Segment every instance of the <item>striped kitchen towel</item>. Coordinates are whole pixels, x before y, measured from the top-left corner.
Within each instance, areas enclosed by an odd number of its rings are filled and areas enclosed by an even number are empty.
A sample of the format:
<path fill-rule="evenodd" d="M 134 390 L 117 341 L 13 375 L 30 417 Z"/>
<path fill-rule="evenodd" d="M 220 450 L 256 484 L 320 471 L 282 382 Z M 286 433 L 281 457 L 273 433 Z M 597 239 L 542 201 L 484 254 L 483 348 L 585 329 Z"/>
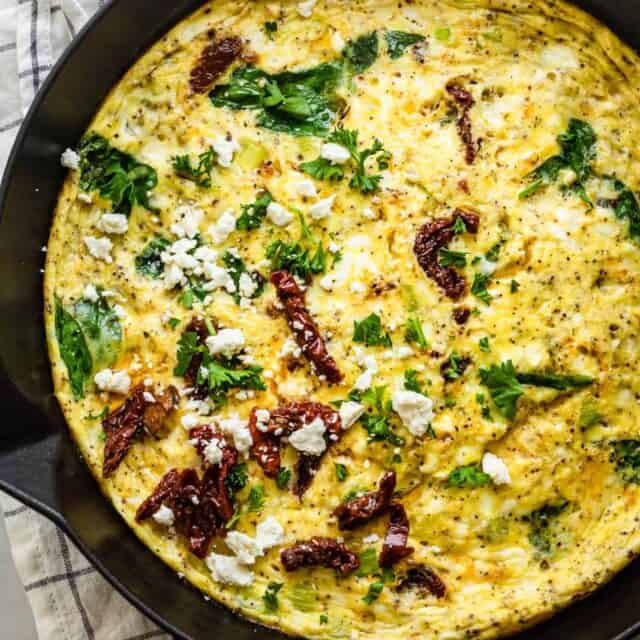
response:
<path fill-rule="evenodd" d="M 43 517 L 7 496 L 0 493 L 0 508 L 4 513 L 7 531 L 15 564 L 34 614 L 39 640 L 142 640 L 169 637 L 123 599 L 97 572 L 57 527 Z M 88 17 L 104 4 L 104 0 L 0 0 L 0 174 L 2 174 L 11 146 L 30 104 L 50 69 Z"/>

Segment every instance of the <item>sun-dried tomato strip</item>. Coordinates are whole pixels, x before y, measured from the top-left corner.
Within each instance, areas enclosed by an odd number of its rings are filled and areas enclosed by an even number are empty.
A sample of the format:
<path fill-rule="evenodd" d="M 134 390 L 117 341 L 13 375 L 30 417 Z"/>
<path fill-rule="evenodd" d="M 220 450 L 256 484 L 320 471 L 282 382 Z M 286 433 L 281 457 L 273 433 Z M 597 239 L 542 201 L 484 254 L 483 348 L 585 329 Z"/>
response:
<path fill-rule="evenodd" d="M 103 472 L 103 477 L 109 477 L 117 468 L 126 455 L 135 437 L 146 431 L 155 436 L 160 432 L 168 416 L 179 403 L 179 395 L 175 387 L 171 386 L 163 391 L 152 391 L 142 384 L 135 387 L 122 405 L 105 417 L 103 421 L 103 426 L 106 436 L 104 451 Z"/>
<path fill-rule="evenodd" d="M 404 506 L 398 502 L 392 502 L 388 508 L 390 518 L 388 527 L 379 557 L 379 566 L 386 568 L 391 567 L 415 551 L 412 547 L 407 547 L 409 531 L 409 521 Z"/>
<path fill-rule="evenodd" d="M 458 133 L 465 147 L 465 162 L 470 165 L 474 162 L 477 152 L 476 144 L 473 138 L 472 127 L 469 112 L 475 102 L 471 93 L 462 87 L 454 83 L 449 83 L 446 87 L 447 92 L 452 96 L 462 111 L 457 123 Z"/>
<path fill-rule="evenodd" d="M 464 277 L 452 267 L 442 266 L 438 261 L 438 252 L 450 242 L 455 234 L 454 227 L 457 220 L 461 219 L 464 223 L 467 231 L 474 234 L 478 232 L 479 218 L 476 214 L 459 209 L 456 209 L 450 217 L 443 217 L 424 224 L 418 231 L 414 245 L 414 253 L 419 264 L 427 276 L 435 281 L 450 299 L 457 300 L 462 296 L 465 290 L 466 282 Z"/>
<path fill-rule="evenodd" d="M 328 450 L 341 436 L 342 432 L 340 416 L 332 407 L 314 402 L 292 402 L 271 410 L 268 422 L 258 428 L 257 414 L 258 408 L 254 409 L 250 415 L 249 426 L 253 439 L 251 453 L 268 477 L 275 477 L 280 467 L 280 455 L 281 439 L 318 418 L 322 420 L 326 427 L 325 440 Z M 319 456 L 300 454 L 296 466 L 296 480 L 294 484 L 294 492 L 298 497 L 302 496 L 311 483 L 326 451 Z"/>
<path fill-rule="evenodd" d="M 285 270 L 271 273 L 271 281 L 277 291 L 280 302 L 283 304 L 288 323 L 303 354 L 312 365 L 319 376 L 323 376 L 331 383 L 338 383 L 343 379 L 343 375 L 340 371 L 334 358 L 328 353 L 324 339 L 320 334 L 318 326 L 307 309 L 305 302 L 305 293 L 299 286 L 292 275 Z"/>
<path fill-rule="evenodd" d="M 348 550 L 345 545 L 332 538 L 320 537 L 314 537 L 306 541 L 299 541 L 294 546 L 281 550 L 281 561 L 286 570 L 290 572 L 303 567 L 321 566 L 327 568 L 337 569 L 341 574 L 345 575 L 359 568 L 360 563 L 356 554 Z"/>
<path fill-rule="evenodd" d="M 231 468 L 237 462 L 238 454 L 234 447 L 226 446 L 223 450 L 223 457 L 220 464 L 208 465 L 201 481 L 196 471 L 192 469 L 179 470 L 173 469 L 166 474 L 153 492 L 138 509 L 135 519 L 140 522 L 152 517 L 163 505 L 172 510 L 174 517 L 174 525 L 177 531 L 188 539 L 190 549 L 196 556 L 203 558 L 207 555 L 211 540 L 217 535 L 224 535 L 226 522 L 232 517 L 234 511 L 233 503 L 225 482 Z"/>
<path fill-rule="evenodd" d="M 396 484 L 396 475 L 394 471 L 389 471 L 383 475 L 379 483 L 379 490 L 367 493 L 340 505 L 334 510 L 334 514 L 338 519 L 338 525 L 340 530 L 351 530 L 368 522 L 373 518 L 383 514 L 387 510 L 392 499 Z"/>
<path fill-rule="evenodd" d="M 422 592 L 428 592 L 440 599 L 446 595 L 446 585 L 438 575 L 432 568 L 425 565 L 420 565 L 409 569 L 405 578 L 401 580 L 397 587 L 397 591 L 402 591 L 412 589 Z"/>
<path fill-rule="evenodd" d="M 240 38 L 236 37 L 227 37 L 219 40 L 215 40 L 204 48 L 196 65 L 191 71 L 190 82 L 191 89 L 195 93 L 205 93 L 213 84 L 228 68 L 240 54 L 242 50 L 242 42 Z"/>

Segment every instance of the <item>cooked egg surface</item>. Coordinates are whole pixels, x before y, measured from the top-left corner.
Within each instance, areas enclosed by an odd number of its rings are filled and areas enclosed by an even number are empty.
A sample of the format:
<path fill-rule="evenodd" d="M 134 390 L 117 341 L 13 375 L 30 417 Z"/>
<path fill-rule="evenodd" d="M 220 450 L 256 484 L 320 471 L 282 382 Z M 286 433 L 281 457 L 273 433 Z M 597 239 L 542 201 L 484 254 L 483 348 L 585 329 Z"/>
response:
<path fill-rule="evenodd" d="M 222 0 L 206 4 L 151 48 L 112 90 L 87 131 L 158 174 L 129 208 L 114 209 L 117 188 L 87 189 L 86 164 L 72 152 L 64 161 L 71 168 L 59 198 L 48 247 L 45 280 L 45 318 L 56 394 L 81 453 L 115 508 L 149 548 L 202 592 L 250 619 L 306 638 L 496 638 L 530 626 L 610 579 L 640 549 L 639 450 L 640 251 L 633 227 L 640 176 L 640 85 L 637 56 L 597 21 L 566 3 L 516 0 L 255 2 Z M 367 410 L 328 451 L 302 500 L 266 476 L 252 456 L 245 459 L 248 482 L 235 496 L 235 530 L 254 537 L 258 525 L 273 516 L 284 528 L 284 540 L 243 568 L 253 576 L 241 585 L 190 553 L 186 540 L 162 516 L 137 523 L 135 512 L 171 468 L 203 468 L 185 425 L 217 424 L 234 416 L 245 425 L 252 410 L 308 399 L 331 406 L 351 398 Z M 205 47 L 224 37 L 242 39 L 242 52 L 210 86 L 214 96 L 247 64 L 266 74 L 256 84 L 262 91 L 274 75 L 333 63 L 340 69 L 324 130 L 301 136 L 289 129 L 296 105 L 285 108 L 281 131 L 264 125 L 272 107 L 235 108 L 193 91 L 189 81 Z M 398 497 L 409 515 L 411 555 L 388 571 L 362 569 L 345 577 L 320 566 L 286 573 L 280 561 L 281 548 L 314 536 L 338 538 L 361 558 L 382 546 L 388 519 L 379 517 L 352 531 L 339 531 L 333 509 L 351 494 L 374 490 L 383 472 L 396 471 Z M 305 285 L 306 304 L 345 380 L 329 385 L 300 353 L 268 275 L 277 266 L 267 252 L 279 241 L 321 253 Z M 189 399 L 184 377 L 176 374 L 178 342 L 194 315 L 212 321 L 236 367 L 259 367 L 265 390 L 232 388 L 199 406 Z M 146 383 L 150 390 L 174 384 L 182 396 L 160 435 L 141 434 L 111 477 L 103 478 L 104 412 L 118 408 L 134 385 Z M 455 215 L 455 210 L 478 215 L 478 233 L 459 228 L 436 257 L 466 279 L 464 294 L 455 301 L 420 267 L 412 248 L 423 224 Z M 85 322 L 72 350 L 62 354 L 60 307 L 77 318 L 83 303 L 108 308 L 109 321 L 94 320 L 94 341 Z M 446 584 L 446 597 L 396 586 L 413 566 L 429 566 Z M 380 142 L 382 147 L 360 169 L 345 145 L 326 146 L 338 126 L 357 132 L 356 155 Z M 460 128 L 465 109 L 448 88 L 454 85 L 470 93 L 474 103 L 466 110 L 476 157 L 468 164 Z M 261 293 L 250 276 L 235 283 L 223 256 L 240 257 L 248 274 L 259 272 L 267 281 Z M 379 343 L 354 342 L 354 327 L 373 315 L 380 319 Z M 272 201 L 251 229 L 238 221 L 265 192 Z M 351 46 L 370 33 L 367 68 L 355 64 Z M 334 180 L 304 168 L 320 157 L 334 171 Z M 392 436 L 372 433 L 369 415 L 383 418 Z M 298 450 L 284 442 L 282 466 L 292 470 Z M 215 537 L 210 553 L 236 557 L 222 537 Z M 154 261 L 140 258 L 158 237 L 165 240 Z M 396 51 L 395 31 L 417 37 Z M 177 171 L 176 158 L 187 156 L 193 172 Z M 466 322 L 456 322 L 453 310 L 468 312 Z M 357 178 L 376 176 L 369 190 Z M 429 402 L 399 394 L 411 390 Z"/>

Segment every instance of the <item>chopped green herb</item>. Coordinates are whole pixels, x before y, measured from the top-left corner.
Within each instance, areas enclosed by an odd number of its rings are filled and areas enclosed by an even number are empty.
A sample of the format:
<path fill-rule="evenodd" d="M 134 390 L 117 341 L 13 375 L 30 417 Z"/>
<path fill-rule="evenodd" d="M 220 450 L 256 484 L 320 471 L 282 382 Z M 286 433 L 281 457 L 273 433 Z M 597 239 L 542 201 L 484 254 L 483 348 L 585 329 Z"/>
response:
<path fill-rule="evenodd" d="M 87 421 L 95 421 L 99 420 L 102 421 L 109 413 L 109 406 L 105 406 L 101 412 L 97 414 L 90 413 L 83 417 Z"/>
<path fill-rule="evenodd" d="M 174 329 L 180 324 L 180 320 L 177 318 L 171 317 L 167 322 L 168 326 L 172 329 Z"/>
<path fill-rule="evenodd" d="M 479 340 L 479 346 L 481 351 L 486 353 L 491 351 L 491 349 L 489 341 L 489 338 L 486 336 Z"/>
<path fill-rule="evenodd" d="M 335 470 L 338 481 L 344 482 L 348 476 L 348 472 L 347 468 L 344 464 L 340 463 L 335 463 Z"/>
<path fill-rule="evenodd" d="M 369 347 L 376 346 L 392 347 L 392 341 L 389 333 L 383 333 L 381 319 L 377 314 L 373 313 L 366 318 L 360 321 L 354 321 L 354 327 L 353 342 L 362 343 Z"/>
<path fill-rule="evenodd" d="M 407 48 L 425 40 L 424 36 L 420 34 L 397 31 L 386 31 L 385 36 L 388 53 L 391 59 L 398 59 L 404 54 Z"/>
<path fill-rule="evenodd" d="M 331 161 L 321 157 L 319 157 L 314 160 L 301 163 L 299 166 L 300 170 L 318 180 L 333 181 L 339 181 L 343 179 L 345 174 L 343 168 L 339 165 L 334 165 Z"/>
<path fill-rule="evenodd" d="M 492 398 L 495 404 L 504 416 L 510 419 L 514 419 L 516 412 L 518 399 L 523 395 L 524 391 L 517 379 L 516 372 L 511 359 L 499 365 L 492 364 L 489 368 L 480 368 L 480 377 L 482 384 L 488 387 Z"/>
<path fill-rule="evenodd" d="M 435 29 L 435 35 L 436 39 L 442 42 L 446 42 L 450 40 L 452 32 L 449 26 L 445 26 Z"/>
<path fill-rule="evenodd" d="M 487 288 L 487 284 L 489 283 L 491 276 L 487 274 L 480 273 L 476 273 L 471 288 L 471 293 L 483 302 L 488 305 L 491 303 L 492 297 Z"/>
<path fill-rule="evenodd" d="M 175 156 L 172 161 L 172 165 L 175 173 L 179 176 L 195 183 L 200 187 L 211 188 L 211 173 L 213 169 L 213 163 L 217 156 L 216 152 L 211 148 L 198 156 L 196 165 L 192 165 L 191 158 L 187 155 Z"/>
<path fill-rule="evenodd" d="M 271 613 L 277 612 L 279 608 L 278 593 L 283 588 L 283 583 L 270 582 L 267 587 L 262 597 L 266 612 Z"/>
<path fill-rule="evenodd" d="M 380 569 L 378 561 L 378 554 L 376 548 L 370 547 L 361 552 L 358 556 L 360 562 L 360 566 L 355 575 L 358 577 L 368 577 L 379 573 Z"/>
<path fill-rule="evenodd" d="M 251 279 L 255 286 L 255 290 L 250 294 L 249 299 L 254 299 L 258 297 L 263 293 L 265 281 L 263 277 L 256 271 L 248 272 L 242 258 L 228 251 L 227 250 L 223 256 L 223 263 L 235 285 L 235 292 L 232 294 L 236 304 L 240 304 L 242 297 L 240 283 L 242 275 L 246 273 Z"/>
<path fill-rule="evenodd" d="M 266 256 L 271 262 L 272 271 L 284 269 L 304 280 L 308 280 L 312 274 L 326 273 L 328 253 L 319 242 L 314 253 L 297 242 L 289 244 L 279 240 L 273 242 L 267 247 Z"/>
<path fill-rule="evenodd" d="M 569 505 L 569 501 L 563 500 L 557 503 L 545 505 L 522 518 L 531 525 L 531 530 L 529 536 L 529 540 L 539 553 L 547 555 L 551 553 L 557 541 L 553 529 L 554 521 L 566 510 Z"/>
<path fill-rule="evenodd" d="M 443 377 L 447 380 L 452 381 L 461 377 L 469 363 L 469 359 L 464 358 L 454 350 L 450 355 L 443 368 Z"/>
<path fill-rule="evenodd" d="M 148 243 L 143 250 L 135 259 L 135 263 L 136 271 L 148 277 L 154 278 L 158 278 L 162 276 L 164 272 L 164 263 L 161 258 L 161 254 L 166 250 L 170 243 L 166 238 L 158 236 Z"/>
<path fill-rule="evenodd" d="M 251 488 L 249 492 L 247 508 L 248 512 L 259 512 L 263 509 L 265 502 L 265 488 L 261 485 L 256 485 Z"/>
<path fill-rule="evenodd" d="M 451 267 L 464 268 L 467 264 L 467 253 L 463 252 L 453 251 L 446 249 L 440 249 L 439 254 L 439 263 L 444 267 L 453 266 Z"/>
<path fill-rule="evenodd" d="M 270 40 L 274 40 L 274 36 L 278 30 L 278 25 L 276 21 L 266 21 L 263 26 L 264 26 L 264 30 Z"/>
<path fill-rule="evenodd" d="M 378 599 L 384 588 L 384 583 L 380 581 L 376 581 L 369 586 L 368 592 L 362 599 L 365 604 L 370 605 Z"/>
<path fill-rule="evenodd" d="M 510 291 L 512 294 L 517 292 L 519 290 L 520 286 L 519 284 L 516 280 L 512 280 L 510 284 Z"/>
<path fill-rule="evenodd" d="M 252 203 L 241 206 L 241 214 L 236 221 L 236 229 L 246 231 L 259 228 L 263 220 L 266 217 L 268 205 L 274 200 L 271 195 L 267 190 Z"/>
<path fill-rule="evenodd" d="M 381 414 L 371 414 L 365 413 L 360 420 L 363 427 L 368 432 L 370 441 L 385 441 L 396 446 L 400 446 L 404 445 L 404 440 L 398 436 L 393 432 L 389 423 L 388 416 Z"/>
<path fill-rule="evenodd" d="M 462 234 L 467 232 L 467 228 L 464 219 L 460 216 L 456 217 L 456 218 L 452 229 L 456 235 Z"/>
<path fill-rule="evenodd" d="M 603 420 L 604 416 L 600 413 L 595 405 L 592 401 L 587 401 L 582 405 L 579 420 L 579 425 L 584 429 L 591 427 L 599 423 Z"/>
<path fill-rule="evenodd" d="M 491 482 L 491 477 L 482 471 L 479 464 L 472 464 L 464 466 L 458 467 L 451 472 L 447 480 L 447 487 L 454 488 L 474 488 L 487 485 Z"/>
<path fill-rule="evenodd" d="M 570 375 L 562 375 L 553 373 L 537 372 L 533 372 L 527 373 L 517 372 L 516 376 L 518 381 L 522 384 L 550 388 L 563 391 L 575 388 L 583 388 L 594 383 L 594 378 L 588 376 L 576 374 Z"/>
<path fill-rule="evenodd" d="M 640 440 L 627 439 L 618 441 L 612 442 L 611 462 L 615 464 L 616 470 L 624 482 L 630 484 L 640 484 Z"/>
<path fill-rule="evenodd" d="M 353 40 L 348 41 L 343 51 L 343 59 L 345 60 L 347 69 L 353 74 L 360 74 L 371 66 L 376 61 L 379 51 L 379 43 L 376 31 L 363 35 Z"/>
<path fill-rule="evenodd" d="M 319 620 L 320 625 L 327 625 L 329 621 L 329 619 L 327 615 L 325 614 L 321 614 Z"/>
<path fill-rule="evenodd" d="M 485 254 L 485 260 L 492 262 L 498 262 L 500 253 L 505 240 L 501 240 L 493 245 Z"/>
<path fill-rule="evenodd" d="M 98 435 L 98 439 L 103 442 L 105 442 L 107 438 L 107 435 L 105 431 L 100 431 Z"/>
<path fill-rule="evenodd" d="M 407 319 L 405 326 L 405 341 L 410 344 L 417 343 L 422 350 L 427 349 L 429 345 L 423 331 L 422 324 L 418 318 L 414 317 L 411 317 Z"/>
<path fill-rule="evenodd" d="M 156 211 L 149 203 L 149 193 L 157 186 L 158 180 L 157 173 L 151 166 L 139 163 L 133 156 L 114 148 L 103 136 L 93 133 L 82 139 L 79 146 L 80 164 L 80 187 L 84 192 L 98 191 L 101 197 L 111 200 L 113 212 L 129 215 L 134 206 L 139 205 L 151 211 Z"/>
<path fill-rule="evenodd" d="M 291 470 L 285 467 L 281 467 L 278 471 L 275 479 L 277 487 L 282 490 L 287 488 L 291 480 L 292 474 Z"/>
<path fill-rule="evenodd" d="M 427 395 L 424 391 L 422 383 L 418 379 L 418 371 L 411 369 L 404 372 L 404 386 L 405 390 L 412 391 L 426 396 Z"/>
<path fill-rule="evenodd" d="M 199 337 L 196 332 L 188 331 L 182 334 L 178 341 L 177 348 L 177 363 L 174 369 L 174 375 L 179 376 L 184 376 L 189 366 L 194 355 L 201 350 L 198 343 Z"/>
<path fill-rule="evenodd" d="M 234 494 L 242 490 L 246 485 L 248 481 L 247 464 L 245 463 L 241 463 L 232 466 L 225 480 L 225 485 L 231 494 Z"/>

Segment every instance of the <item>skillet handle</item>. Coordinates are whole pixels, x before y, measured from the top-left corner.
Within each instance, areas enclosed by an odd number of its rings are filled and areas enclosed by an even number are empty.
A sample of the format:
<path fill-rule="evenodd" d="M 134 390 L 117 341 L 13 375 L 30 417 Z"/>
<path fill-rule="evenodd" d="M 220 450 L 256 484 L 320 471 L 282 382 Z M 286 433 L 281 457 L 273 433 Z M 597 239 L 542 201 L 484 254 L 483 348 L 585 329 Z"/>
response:
<path fill-rule="evenodd" d="M 8 378 L 5 372 L 0 371 L 0 405 L 3 409 L 4 423 L 0 429 L 0 488 L 14 497 L 59 523 L 63 523 L 65 519 L 61 512 L 60 497 L 57 490 L 59 475 L 62 467 L 60 454 L 62 435 L 62 431 L 54 427 L 51 417 L 44 410 L 28 400 Z"/>

